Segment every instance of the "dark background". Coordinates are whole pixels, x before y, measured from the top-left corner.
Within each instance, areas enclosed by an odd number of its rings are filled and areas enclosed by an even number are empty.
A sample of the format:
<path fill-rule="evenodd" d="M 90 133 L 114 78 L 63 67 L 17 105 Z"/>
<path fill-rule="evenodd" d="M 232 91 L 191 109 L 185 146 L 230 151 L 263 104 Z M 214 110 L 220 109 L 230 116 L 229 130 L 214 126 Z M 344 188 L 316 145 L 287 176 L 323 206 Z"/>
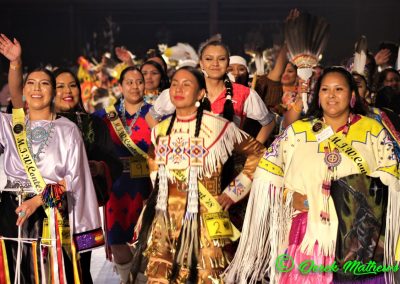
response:
<path fill-rule="evenodd" d="M 24 61 L 29 67 L 35 67 L 41 64 L 65 65 L 74 64 L 79 55 L 91 55 L 97 57 L 109 47 L 110 40 L 104 40 L 104 33 L 109 27 L 105 18 L 111 17 L 114 27 L 114 45 L 126 45 L 137 57 L 142 57 L 147 49 L 156 47 L 161 42 L 174 45 L 179 41 L 189 43 L 197 49 L 198 44 L 217 32 L 222 33 L 224 41 L 230 46 L 232 53 L 243 54 L 245 41 L 266 48 L 271 46 L 281 33 L 283 20 L 291 8 L 295 8 L 325 17 L 331 23 L 331 34 L 327 49 L 324 55 L 323 64 L 338 64 L 343 58 L 351 56 L 355 41 L 363 34 L 367 36 L 370 50 L 376 51 L 380 42 L 384 40 L 400 42 L 400 0 L 337 0 L 333 1 L 255 0 L 145 0 L 96 0 L 0 0 L 0 32 L 19 39 L 22 44 Z M 1 57 L 0 70 L 5 71 L 9 64 Z M 92 36 L 97 33 L 96 41 Z"/>

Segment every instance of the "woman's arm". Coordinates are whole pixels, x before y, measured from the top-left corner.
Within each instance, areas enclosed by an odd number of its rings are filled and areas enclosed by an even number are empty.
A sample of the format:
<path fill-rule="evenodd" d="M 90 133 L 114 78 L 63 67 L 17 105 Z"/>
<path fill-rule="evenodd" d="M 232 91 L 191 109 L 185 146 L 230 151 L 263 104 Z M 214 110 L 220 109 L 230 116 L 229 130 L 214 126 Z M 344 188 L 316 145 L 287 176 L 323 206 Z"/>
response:
<path fill-rule="evenodd" d="M 21 55 L 22 53 L 22 49 L 20 43 L 14 38 L 13 42 L 7 38 L 4 34 L 0 34 L 0 53 L 4 55 L 10 62 L 9 72 L 8 77 L 9 89 L 10 87 L 11 100 L 14 108 L 22 108 L 23 106 L 22 94 L 23 84 L 23 72 Z"/>
<path fill-rule="evenodd" d="M 235 143 L 234 147 L 234 151 L 247 157 L 246 161 L 244 165 L 243 169 L 239 175 L 233 180 L 219 197 L 218 200 L 224 210 L 228 210 L 231 205 L 238 202 L 247 196 L 250 191 L 253 175 L 257 167 L 259 161 L 262 157 L 265 151 L 265 147 L 259 142 L 250 136 L 239 130 L 240 132 L 241 138 L 239 143 Z"/>

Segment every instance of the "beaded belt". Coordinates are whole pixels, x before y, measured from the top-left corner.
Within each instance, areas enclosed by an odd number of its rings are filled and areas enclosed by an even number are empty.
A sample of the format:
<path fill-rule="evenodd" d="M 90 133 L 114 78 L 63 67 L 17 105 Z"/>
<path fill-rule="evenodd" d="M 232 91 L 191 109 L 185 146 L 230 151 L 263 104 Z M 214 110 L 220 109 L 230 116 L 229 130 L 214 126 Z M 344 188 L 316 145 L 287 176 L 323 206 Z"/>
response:
<path fill-rule="evenodd" d="M 16 180 L 12 181 L 8 179 L 6 185 L 4 189 L 0 189 L 0 192 L 8 192 L 9 194 L 17 196 L 21 194 L 24 195 L 24 198 L 29 198 L 35 196 L 36 194 L 29 181 L 30 180 Z"/>

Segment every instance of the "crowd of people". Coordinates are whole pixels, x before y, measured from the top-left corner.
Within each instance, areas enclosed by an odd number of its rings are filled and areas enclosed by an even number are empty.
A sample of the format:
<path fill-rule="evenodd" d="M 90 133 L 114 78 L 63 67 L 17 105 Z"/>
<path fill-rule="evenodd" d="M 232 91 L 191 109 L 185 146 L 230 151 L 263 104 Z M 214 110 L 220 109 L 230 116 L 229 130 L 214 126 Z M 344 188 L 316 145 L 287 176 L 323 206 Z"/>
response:
<path fill-rule="evenodd" d="M 113 262 L 122 284 L 135 283 L 391 283 L 399 282 L 400 240 L 400 116 L 400 66 L 391 61 L 393 50 L 382 48 L 374 55 L 368 49 L 349 51 L 349 56 L 340 67 L 314 64 L 311 79 L 302 80 L 296 62 L 288 60 L 288 46 L 284 42 L 276 54 L 273 68 L 265 74 L 262 69 L 252 74 L 245 58 L 230 54 L 228 46 L 217 36 L 203 43 L 196 55 L 186 44 L 172 67 L 171 53 L 177 53 L 178 47 L 160 52 L 151 49 L 141 63 L 123 46 L 114 50 L 119 63 L 108 52 L 97 65 L 80 56 L 77 72 L 60 66 L 49 69 L 38 68 L 24 75 L 21 43 L 0 34 L 0 53 L 9 61 L 8 84 L 11 105 L 0 116 L 0 187 L 0 283 L 93 283 L 90 268 L 92 249 L 105 246 L 108 260 Z M 293 21 L 302 16 L 298 10 L 292 10 L 285 22 Z M 99 211 L 105 215 L 102 225 Z"/>

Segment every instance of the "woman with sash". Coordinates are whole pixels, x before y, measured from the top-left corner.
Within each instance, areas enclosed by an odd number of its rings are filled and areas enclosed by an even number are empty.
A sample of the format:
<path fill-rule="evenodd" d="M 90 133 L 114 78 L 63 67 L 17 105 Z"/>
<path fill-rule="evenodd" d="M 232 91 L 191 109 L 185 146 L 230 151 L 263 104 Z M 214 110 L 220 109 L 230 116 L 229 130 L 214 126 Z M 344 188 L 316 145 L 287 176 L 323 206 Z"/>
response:
<path fill-rule="evenodd" d="M 228 249 L 230 243 L 238 238 L 240 233 L 232 224 L 227 211 L 231 205 L 243 199 L 249 192 L 254 169 L 265 149 L 262 145 L 239 129 L 235 124 L 204 109 L 205 80 L 201 72 L 191 67 L 183 67 L 176 72 L 172 78 L 170 92 L 171 100 L 176 109 L 173 115 L 153 128 L 151 138 L 155 150 L 149 158 L 150 175 L 154 181 L 154 189 L 143 212 L 135 234 L 135 255 L 140 259 L 143 251 L 148 260 L 146 271 L 149 283 L 220 283 L 220 276 L 232 256 Z M 247 160 L 242 172 L 225 188 L 221 188 L 221 171 L 224 164 L 234 151 L 247 155 Z M 134 264 L 139 265 L 138 259 Z"/>
<path fill-rule="evenodd" d="M 79 81 L 75 74 L 67 69 L 57 69 L 55 73 L 56 83 L 56 94 L 54 100 L 54 111 L 58 114 L 67 118 L 74 122 L 78 127 L 81 132 L 89 162 L 89 165 L 96 192 L 97 199 L 99 206 L 103 206 L 107 202 L 113 181 L 120 176 L 122 169 L 122 165 L 115 153 L 113 145 L 105 123 L 99 118 L 86 112 L 83 106 Z M 9 73 L 9 82 L 11 87 L 12 101 L 15 108 L 23 107 L 22 96 L 22 68 L 19 68 Z M 22 48 L 18 42 L 5 41 L 8 52 L 2 52 L 10 61 L 22 66 L 22 58 L 21 60 Z M 91 251 L 81 252 L 80 262 L 82 270 L 82 278 L 84 282 L 88 284 L 93 283 L 90 271 Z M 5 40 L 9 39 L 4 36 Z"/>
<path fill-rule="evenodd" d="M 76 251 L 89 250 L 104 244 L 95 192 L 82 139 L 78 128 L 67 119 L 57 116 L 53 111 L 52 102 L 54 98 L 56 84 L 53 74 L 44 69 L 38 69 L 28 74 L 23 86 L 23 92 L 30 112 L 26 117 L 22 109 L 13 109 L 13 115 L 0 114 L 0 143 L 4 150 L 4 170 L 7 177 L 6 187 L 1 190 L 0 215 L 0 229 L 1 241 L 6 249 L 2 250 L 3 270 L 7 270 L 9 279 L 16 279 L 17 283 L 80 283 Z M 14 72 L 22 67 L 15 62 L 10 62 L 10 72 Z M 0 44 L 0 50 L 3 54 L 7 39 L 2 37 Z"/>
<path fill-rule="evenodd" d="M 315 96 L 305 119 L 297 121 L 287 128 L 283 134 L 277 138 L 261 160 L 256 171 L 247 209 L 243 232 L 235 257 L 226 272 L 226 283 L 255 283 L 269 277 L 271 283 L 345 283 L 384 283 L 386 275 L 388 283 L 393 283 L 393 272 L 399 251 L 395 254 L 400 231 L 400 189 L 398 163 L 389 134 L 379 122 L 364 116 L 366 112 L 351 74 L 341 67 L 326 68 L 317 83 Z"/>
<path fill-rule="evenodd" d="M 109 130 L 116 151 L 123 165 L 123 173 L 113 184 L 109 200 L 106 206 L 106 219 L 107 241 L 110 246 L 116 267 L 121 279 L 122 283 L 128 283 L 129 279 L 130 268 L 132 260 L 132 254 L 129 247 L 126 243 L 132 239 L 133 235 L 133 230 L 139 217 L 143 205 L 143 201 L 146 200 L 151 190 L 149 174 L 147 164 L 147 155 L 148 147 L 150 143 L 150 127 L 145 117 L 150 107 L 144 100 L 144 78 L 140 71 L 132 66 L 123 70 L 120 77 L 119 82 L 123 97 L 122 102 L 94 114 L 103 119 Z"/>

